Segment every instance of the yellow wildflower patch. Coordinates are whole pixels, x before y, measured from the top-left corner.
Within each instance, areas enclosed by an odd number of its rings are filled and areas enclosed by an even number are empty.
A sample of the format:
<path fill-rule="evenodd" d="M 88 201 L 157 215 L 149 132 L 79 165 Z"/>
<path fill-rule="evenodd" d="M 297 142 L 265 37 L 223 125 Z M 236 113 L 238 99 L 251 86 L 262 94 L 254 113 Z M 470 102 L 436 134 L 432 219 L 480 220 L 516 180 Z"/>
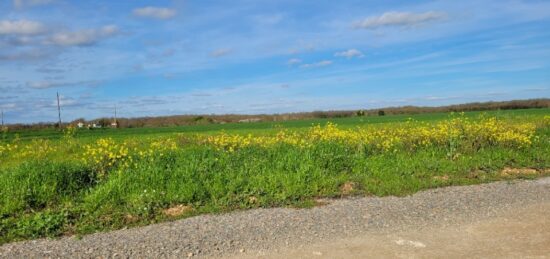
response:
<path fill-rule="evenodd" d="M 265 147 L 283 143 L 303 147 L 311 146 L 319 142 L 335 142 L 358 147 L 365 147 L 384 152 L 396 151 L 403 148 L 410 150 L 428 146 L 439 145 L 445 146 L 450 143 L 467 144 L 475 146 L 486 146 L 527 147 L 532 144 L 536 128 L 535 124 L 529 123 L 513 124 L 493 118 L 481 118 L 474 120 L 461 116 L 433 124 L 415 122 L 410 120 L 405 123 L 401 123 L 379 126 L 366 126 L 353 129 L 342 129 L 330 122 L 323 126 L 319 125 L 312 126 L 306 133 L 290 132 L 283 130 L 274 136 L 231 135 L 224 133 L 207 137 L 205 142 L 219 148 L 230 152 L 246 146 L 258 146 Z"/>
<path fill-rule="evenodd" d="M 97 140 L 94 144 L 84 146 L 85 150 L 82 158 L 85 163 L 91 165 L 95 168 L 101 173 L 105 173 L 109 169 L 117 165 L 122 164 L 128 166 L 127 160 L 129 159 L 128 154 L 128 146 L 124 143 L 116 143 L 113 139 L 109 138 L 102 138 Z"/>

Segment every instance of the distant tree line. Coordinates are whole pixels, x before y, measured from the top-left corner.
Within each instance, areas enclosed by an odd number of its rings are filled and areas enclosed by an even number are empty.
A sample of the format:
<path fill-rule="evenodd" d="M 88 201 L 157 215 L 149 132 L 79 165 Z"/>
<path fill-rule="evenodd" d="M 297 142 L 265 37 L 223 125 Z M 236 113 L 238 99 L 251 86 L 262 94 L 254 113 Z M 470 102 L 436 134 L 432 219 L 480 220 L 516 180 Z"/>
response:
<path fill-rule="evenodd" d="M 277 114 L 242 115 L 238 114 L 212 115 L 184 115 L 130 118 L 117 118 L 118 128 L 154 127 L 178 126 L 222 123 L 231 123 L 247 121 L 277 121 L 296 120 L 320 118 L 340 118 L 358 116 L 377 116 L 403 114 L 414 114 L 444 112 L 481 111 L 538 108 L 550 108 L 550 99 L 545 98 L 543 99 L 515 100 L 510 101 L 488 102 L 479 102 L 435 107 L 423 106 L 410 106 L 390 107 L 379 109 L 346 110 L 338 111 L 320 111 L 293 113 Z M 57 123 L 35 123 L 33 124 L 15 124 L 9 125 L 10 129 L 18 130 L 27 129 L 39 129 L 54 128 Z M 75 125 L 79 122 L 86 124 L 95 123 L 104 127 L 109 127 L 113 121 L 113 118 L 104 117 L 93 120 L 78 119 L 69 123 Z"/>

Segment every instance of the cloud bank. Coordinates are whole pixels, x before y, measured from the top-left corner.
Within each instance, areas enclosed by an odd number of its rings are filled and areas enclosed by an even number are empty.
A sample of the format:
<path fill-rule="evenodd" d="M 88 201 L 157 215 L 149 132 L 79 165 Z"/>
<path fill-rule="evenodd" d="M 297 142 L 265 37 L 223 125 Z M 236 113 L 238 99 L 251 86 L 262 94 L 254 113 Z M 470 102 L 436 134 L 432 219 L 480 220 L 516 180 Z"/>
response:
<path fill-rule="evenodd" d="M 28 20 L 2 20 L 0 23 L 0 35 L 37 35 L 45 32 L 46 30 L 45 26 L 39 22 Z"/>
<path fill-rule="evenodd" d="M 109 25 L 98 29 L 87 29 L 75 31 L 63 32 L 56 33 L 52 35 L 49 41 L 54 44 L 62 46 L 87 46 L 96 44 L 98 41 L 117 35 L 119 31 L 117 27 L 113 25 Z"/>

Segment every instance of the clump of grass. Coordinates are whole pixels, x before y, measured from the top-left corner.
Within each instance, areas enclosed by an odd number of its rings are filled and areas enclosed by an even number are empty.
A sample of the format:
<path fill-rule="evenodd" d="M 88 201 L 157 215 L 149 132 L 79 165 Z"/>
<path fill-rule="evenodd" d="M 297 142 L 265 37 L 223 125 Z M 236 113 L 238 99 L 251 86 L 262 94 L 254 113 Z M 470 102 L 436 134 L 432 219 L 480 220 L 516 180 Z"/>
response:
<path fill-rule="evenodd" d="M 26 162 L 17 167 L 4 170 L 0 175 L 0 216 L 12 216 L 45 209 L 57 207 L 66 200 L 73 200 L 92 187 L 96 182 L 96 176 L 94 172 L 88 168 L 77 162 L 70 162 L 66 161 L 60 162 L 52 161 L 39 160 Z"/>

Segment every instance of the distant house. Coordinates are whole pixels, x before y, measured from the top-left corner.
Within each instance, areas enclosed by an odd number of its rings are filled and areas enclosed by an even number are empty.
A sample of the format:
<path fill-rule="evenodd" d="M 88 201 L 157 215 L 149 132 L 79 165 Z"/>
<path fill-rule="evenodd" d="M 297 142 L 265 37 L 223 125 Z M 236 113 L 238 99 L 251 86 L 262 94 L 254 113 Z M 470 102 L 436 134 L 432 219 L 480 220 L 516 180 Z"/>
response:
<path fill-rule="evenodd" d="M 117 128 L 118 127 L 118 123 L 116 122 L 112 122 L 111 125 L 112 128 Z"/>
<path fill-rule="evenodd" d="M 246 123 L 255 122 L 259 122 L 262 120 L 259 118 L 247 118 L 249 119 L 244 119 L 237 121 L 240 123 Z"/>
<path fill-rule="evenodd" d="M 82 122 L 78 122 L 77 125 L 78 128 L 83 128 L 84 127 L 84 123 Z"/>

